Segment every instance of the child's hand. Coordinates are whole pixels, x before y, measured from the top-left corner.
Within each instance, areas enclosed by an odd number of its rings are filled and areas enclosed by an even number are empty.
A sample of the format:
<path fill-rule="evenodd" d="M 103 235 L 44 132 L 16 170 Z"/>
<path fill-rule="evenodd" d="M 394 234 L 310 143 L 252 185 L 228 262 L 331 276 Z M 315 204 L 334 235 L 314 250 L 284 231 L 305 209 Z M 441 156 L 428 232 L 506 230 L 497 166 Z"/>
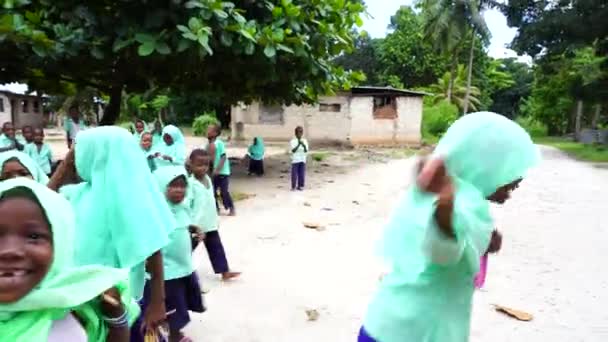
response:
<path fill-rule="evenodd" d="M 105 291 L 101 296 L 101 308 L 104 315 L 111 318 L 123 316 L 125 310 L 122 304 L 119 292 L 116 288 L 112 288 Z"/>
<path fill-rule="evenodd" d="M 500 251 L 502 244 L 502 235 L 499 231 L 495 230 L 492 233 L 490 244 L 488 248 L 487 253 L 496 253 Z"/>
<path fill-rule="evenodd" d="M 418 167 L 419 171 L 416 181 L 421 190 L 428 192 L 434 193 L 439 195 L 440 201 L 453 199 L 454 191 L 452 180 L 447 173 L 444 161 L 441 159 L 433 159 L 426 161 L 421 161 L 421 163 Z"/>
<path fill-rule="evenodd" d="M 200 227 L 194 225 L 190 225 L 189 228 L 193 238 L 194 238 L 199 242 L 203 241 L 205 238 L 205 234 Z"/>

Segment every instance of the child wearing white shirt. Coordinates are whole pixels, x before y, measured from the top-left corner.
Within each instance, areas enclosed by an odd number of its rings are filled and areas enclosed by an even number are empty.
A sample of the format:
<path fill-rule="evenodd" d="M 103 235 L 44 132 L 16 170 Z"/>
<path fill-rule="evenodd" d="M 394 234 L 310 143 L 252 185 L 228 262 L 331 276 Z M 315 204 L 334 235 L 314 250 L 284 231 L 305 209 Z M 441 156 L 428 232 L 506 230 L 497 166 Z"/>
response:
<path fill-rule="evenodd" d="M 307 140 L 303 138 L 303 128 L 299 125 L 295 130 L 295 138 L 290 141 L 290 149 L 292 162 L 291 175 L 292 192 L 296 190 L 302 191 L 305 185 L 306 162 L 309 149 L 309 146 Z"/>

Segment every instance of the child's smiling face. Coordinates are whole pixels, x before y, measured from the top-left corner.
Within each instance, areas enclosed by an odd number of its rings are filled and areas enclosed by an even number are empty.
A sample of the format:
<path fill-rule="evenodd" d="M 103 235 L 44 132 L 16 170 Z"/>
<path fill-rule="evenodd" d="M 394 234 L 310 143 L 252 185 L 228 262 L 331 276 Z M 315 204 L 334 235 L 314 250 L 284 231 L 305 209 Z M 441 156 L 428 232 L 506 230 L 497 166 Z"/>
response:
<path fill-rule="evenodd" d="M 135 124 L 136 131 L 141 134 L 144 130 L 144 125 L 142 121 L 137 121 Z"/>
<path fill-rule="evenodd" d="M 142 135 L 140 144 L 143 149 L 147 151 L 151 148 L 152 144 L 152 135 L 148 133 L 144 133 L 146 134 Z"/>
<path fill-rule="evenodd" d="M 18 301 L 26 295 L 41 282 L 49 271 L 53 258 L 53 245 L 51 228 L 40 206 L 30 199 L 17 197 L 0 200 L 0 303 L 10 303 Z"/>
<path fill-rule="evenodd" d="M 195 156 L 195 157 L 191 159 L 190 166 L 192 173 L 198 178 L 202 178 L 208 171 L 210 163 L 210 158 L 207 156 Z"/>

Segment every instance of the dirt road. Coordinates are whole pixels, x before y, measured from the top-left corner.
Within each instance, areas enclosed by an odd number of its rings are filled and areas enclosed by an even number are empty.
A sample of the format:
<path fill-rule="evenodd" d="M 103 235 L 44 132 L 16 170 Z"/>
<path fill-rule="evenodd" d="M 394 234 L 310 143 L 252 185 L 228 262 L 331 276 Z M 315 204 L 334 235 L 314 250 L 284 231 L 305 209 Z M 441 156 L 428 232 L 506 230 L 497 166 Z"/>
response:
<path fill-rule="evenodd" d="M 231 264 L 244 272 L 242 279 L 230 284 L 222 284 L 213 276 L 204 251 L 197 250 L 200 274 L 209 292 L 206 297 L 209 311 L 196 317 L 187 330 L 195 341 L 218 342 L 298 342 L 302 341 L 339 342 L 355 341 L 356 334 L 382 268 L 374 254 L 375 245 L 394 205 L 410 179 L 413 160 L 398 160 L 384 164 L 364 165 L 346 175 L 310 174 L 317 187 L 302 193 L 293 193 L 277 188 L 278 179 L 237 181 L 235 187 L 239 192 L 260 193 L 256 198 L 238 203 L 238 217 L 222 219 L 221 230 Z M 603 223 L 604 200 L 608 185 L 608 171 L 569 159 L 555 150 L 543 148 L 544 162 L 532 172 L 510 202 L 495 211 L 497 225 L 505 234 L 502 254 L 491 258 L 486 289 L 476 295 L 471 341 L 575 341 L 596 342 L 608 340 L 608 273 L 604 268 L 608 247 L 608 230 Z M 495 303 L 531 312 L 535 318 L 529 323 L 519 322 L 494 312 L 491 306 Z M 303 221 L 325 225 L 323 232 L 304 228 Z M 309 308 L 319 311 L 318 321 L 308 321 L 306 312 Z"/>

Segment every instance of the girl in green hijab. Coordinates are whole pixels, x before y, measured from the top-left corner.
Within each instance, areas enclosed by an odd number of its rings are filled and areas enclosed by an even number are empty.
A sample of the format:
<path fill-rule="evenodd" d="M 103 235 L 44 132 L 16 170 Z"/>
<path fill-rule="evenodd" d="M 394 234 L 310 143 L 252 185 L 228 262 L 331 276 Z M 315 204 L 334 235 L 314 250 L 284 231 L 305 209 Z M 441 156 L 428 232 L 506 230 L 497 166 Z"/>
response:
<path fill-rule="evenodd" d="M 250 175 L 255 175 L 260 176 L 264 175 L 264 157 L 265 149 L 263 139 L 260 137 L 255 137 L 252 144 L 248 149 L 249 166 L 248 173 Z"/>
<path fill-rule="evenodd" d="M 483 112 L 469 114 L 456 121 L 444 135 L 430 158 L 421 169 L 416 183 L 407 192 L 387 228 L 383 239 L 382 254 L 393 270 L 382 279 L 379 289 L 371 301 L 358 342 L 463 342 L 468 340 L 469 334 L 472 299 L 474 289 L 473 278 L 478 271 L 480 257 L 488 250 L 494 226 L 490 213 L 488 200 L 504 203 L 529 169 L 539 161 L 539 153 L 528 134 L 516 123 L 498 114 Z"/>
<path fill-rule="evenodd" d="M 170 329 L 169 342 L 190 341 L 182 334 L 182 329 L 190 322 L 189 311 L 204 312 L 204 308 L 199 280 L 195 273 L 192 258 L 192 234 L 199 239 L 203 236 L 200 228 L 192 225 L 192 213 L 189 205 L 190 201 L 185 199 L 190 196 L 187 172 L 184 166 L 166 166 L 155 171 L 154 175 L 160 190 L 165 194 L 167 202 L 170 207 L 176 222 L 175 228 L 170 236 L 170 243 L 162 249 L 164 266 L 166 296 L 165 297 L 166 310 L 173 313 L 167 317 Z"/>
<path fill-rule="evenodd" d="M 0 181 L 12 178 L 21 177 L 27 177 L 46 185 L 49 179 L 45 173 L 35 161 L 25 153 L 14 150 L 3 152 L 0 153 Z"/>
<path fill-rule="evenodd" d="M 144 313 L 143 322 L 147 327 L 153 328 L 165 319 L 162 259 L 160 251 L 169 241 L 169 235 L 175 224 L 170 210 L 151 173 L 139 147 L 127 130 L 112 126 L 104 126 L 81 132 L 76 139 L 75 148 L 65 159 L 49 182 L 49 187 L 55 189 L 62 185 L 64 174 L 74 165 L 81 183 L 69 186 L 71 190 L 64 192 L 75 209 L 77 229 L 75 255 L 76 263 L 80 265 L 97 264 L 131 270 L 130 279 L 134 298 L 138 300 L 142 299 L 146 275 L 146 267 L 151 276 L 152 298 Z"/>
<path fill-rule="evenodd" d="M 157 152 L 155 161 L 158 168 L 165 166 L 184 166 L 186 160 L 185 139 L 180 129 L 173 125 L 168 125 L 163 128 L 162 135 L 163 141 L 154 147 Z"/>
<path fill-rule="evenodd" d="M 29 179 L 19 178 L 0 182 L 0 337 L 1 341 L 21 342 L 42 341 L 57 342 L 62 341 L 85 342 L 125 342 L 129 340 L 129 323 L 138 315 L 138 308 L 131 298 L 126 280 L 128 275 L 126 271 L 102 266 L 75 266 L 73 261 L 74 235 L 74 216 L 70 203 L 46 187 Z"/>

